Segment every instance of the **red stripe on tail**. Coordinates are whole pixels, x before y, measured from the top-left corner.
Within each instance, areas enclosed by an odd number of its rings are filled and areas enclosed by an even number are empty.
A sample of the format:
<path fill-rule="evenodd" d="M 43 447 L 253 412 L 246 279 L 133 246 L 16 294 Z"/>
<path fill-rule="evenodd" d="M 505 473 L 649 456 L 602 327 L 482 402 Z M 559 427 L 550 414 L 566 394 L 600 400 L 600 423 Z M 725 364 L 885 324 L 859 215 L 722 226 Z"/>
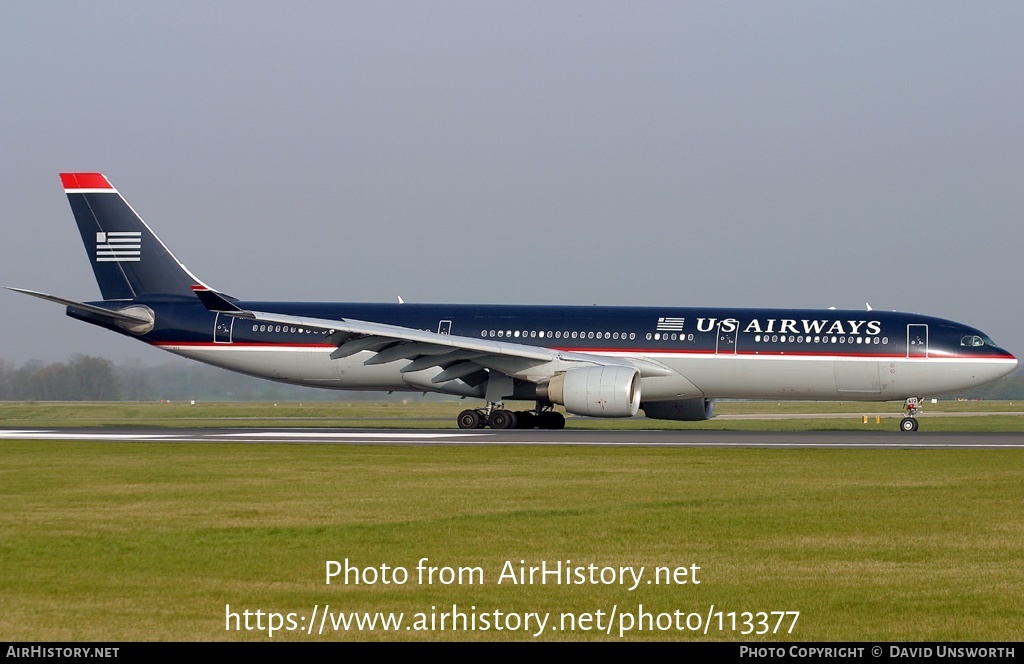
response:
<path fill-rule="evenodd" d="M 61 173 L 60 176 L 64 189 L 114 189 L 105 176 L 100 173 Z"/>

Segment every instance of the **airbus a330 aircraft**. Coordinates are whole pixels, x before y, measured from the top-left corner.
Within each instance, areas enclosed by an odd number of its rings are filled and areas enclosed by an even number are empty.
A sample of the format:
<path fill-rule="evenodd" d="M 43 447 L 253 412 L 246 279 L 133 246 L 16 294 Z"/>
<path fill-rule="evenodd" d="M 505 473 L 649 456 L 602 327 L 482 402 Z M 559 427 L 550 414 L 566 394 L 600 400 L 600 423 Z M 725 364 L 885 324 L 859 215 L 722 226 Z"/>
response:
<path fill-rule="evenodd" d="M 956 322 L 914 314 L 881 311 L 644 307 L 459 305 L 455 304 L 377 304 L 241 301 L 210 288 L 181 264 L 101 173 L 62 173 L 61 178 L 104 300 L 82 303 L 24 289 L 14 290 L 65 305 L 68 315 L 189 358 L 239 372 L 286 383 L 336 389 L 434 392 L 485 400 L 485 407 L 465 410 L 458 417 L 459 428 L 562 428 L 566 422 L 554 405 L 578 415 L 615 418 L 635 416 L 641 408 L 649 419 L 702 420 L 712 417 L 715 398 L 904 401 L 903 431 L 917 431 L 916 406 L 922 397 L 978 386 L 1011 372 L 1018 360 L 978 330 Z M 504 400 L 535 401 L 535 408 L 517 412 L 504 409 Z"/>

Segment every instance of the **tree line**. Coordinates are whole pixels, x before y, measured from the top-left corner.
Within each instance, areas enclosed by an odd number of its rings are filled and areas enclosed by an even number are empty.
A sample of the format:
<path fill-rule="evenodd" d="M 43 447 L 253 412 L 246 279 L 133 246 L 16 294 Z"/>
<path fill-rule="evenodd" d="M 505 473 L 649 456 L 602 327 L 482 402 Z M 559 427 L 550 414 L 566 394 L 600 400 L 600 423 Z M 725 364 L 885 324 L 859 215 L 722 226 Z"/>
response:
<path fill-rule="evenodd" d="M 75 355 L 65 362 L 45 363 L 40 360 L 31 360 L 19 367 L 0 357 L 0 401 L 176 401 L 193 399 L 207 401 L 320 401 L 387 400 L 388 394 L 380 392 L 344 392 L 303 387 L 272 382 L 181 359 L 175 359 L 156 366 L 146 366 L 135 360 L 118 365 L 105 358 L 86 355 Z"/>
<path fill-rule="evenodd" d="M 19 368 L 4 360 L 0 360 L 0 400 L 7 401 L 106 401 L 121 399 L 120 383 L 113 363 L 103 358 L 85 355 L 74 355 L 66 362 L 46 364 L 38 360 L 29 361 Z"/>

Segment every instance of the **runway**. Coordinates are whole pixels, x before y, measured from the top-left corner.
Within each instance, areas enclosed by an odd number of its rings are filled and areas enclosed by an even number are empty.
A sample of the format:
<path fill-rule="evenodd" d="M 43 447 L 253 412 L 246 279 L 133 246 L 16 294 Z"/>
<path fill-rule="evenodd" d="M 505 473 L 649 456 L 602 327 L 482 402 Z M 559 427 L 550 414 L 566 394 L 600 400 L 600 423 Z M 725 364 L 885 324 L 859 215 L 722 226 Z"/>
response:
<path fill-rule="evenodd" d="M 345 429 L 341 430 L 292 428 L 225 429 L 133 428 L 44 428 L 22 429 L 0 428 L 0 440 L 31 440 L 160 443 L 259 444 L 434 446 L 568 446 L 593 447 L 647 447 L 837 449 L 1024 449 L 1024 433 L 884 432 L 779 432 L 568 430 L 558 431 L 524 430 L 498 431 Z"/>

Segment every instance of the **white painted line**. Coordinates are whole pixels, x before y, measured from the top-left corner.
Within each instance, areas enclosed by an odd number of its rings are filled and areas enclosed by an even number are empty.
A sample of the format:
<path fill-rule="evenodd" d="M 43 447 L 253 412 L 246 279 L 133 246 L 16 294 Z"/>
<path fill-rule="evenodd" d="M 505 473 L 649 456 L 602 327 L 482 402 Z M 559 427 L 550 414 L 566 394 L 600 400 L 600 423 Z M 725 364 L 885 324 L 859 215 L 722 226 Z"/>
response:
<path fill-rule="evenodd" d="M 650 441 L 646 442 L 556 441 L 502 441 L 498 444 L 505 446 L 569 446 L 592 447 L 692 447 L 725 448 L 737 447 L 742 448 L 805 448 L 824 449 L 855 448 L 886 450 L 895 450 L 911 448 L 926 448 L 930 449 L 949 448 L 981 449 L 988 448 L 1024 448 L 1024 443 L 1016 444 L 984 443 L 969 444 L 947 443 L 901 443 L 879 442 L 850 443 L 846 442 L 818 443 L 790 443 L 744 442 L 694 442 L 674 441 L 664 442 Z"/>
<path fill-rule="evenodd" d="M 424 439 L 457 438 L 471 436 L 493 436 L 493 433 L 483 432 L 455 433 L 369 433 L 347 432 L 287 432 L 273 431 L 269 432 L 254 431 L 248 432 L 215 435 L 226 437 L 242 437 L 246 438 L 261 437 L 271 437 L 291 439 L 295 438 L 326 439 Z"/>
<path fill-rule="evenodd" d="M 52 431 L 15 431 L 5 430 L 0 432 L 0 439 L 31 439 L 46 440 L 50 439 L 61 440 L 98 440 L 105 441 L 128 440 L 173 440 L 176 436 L 161 434 L 123 434 L 101 433 L 90 434 L 76 433 L 64 433 Z"/>

